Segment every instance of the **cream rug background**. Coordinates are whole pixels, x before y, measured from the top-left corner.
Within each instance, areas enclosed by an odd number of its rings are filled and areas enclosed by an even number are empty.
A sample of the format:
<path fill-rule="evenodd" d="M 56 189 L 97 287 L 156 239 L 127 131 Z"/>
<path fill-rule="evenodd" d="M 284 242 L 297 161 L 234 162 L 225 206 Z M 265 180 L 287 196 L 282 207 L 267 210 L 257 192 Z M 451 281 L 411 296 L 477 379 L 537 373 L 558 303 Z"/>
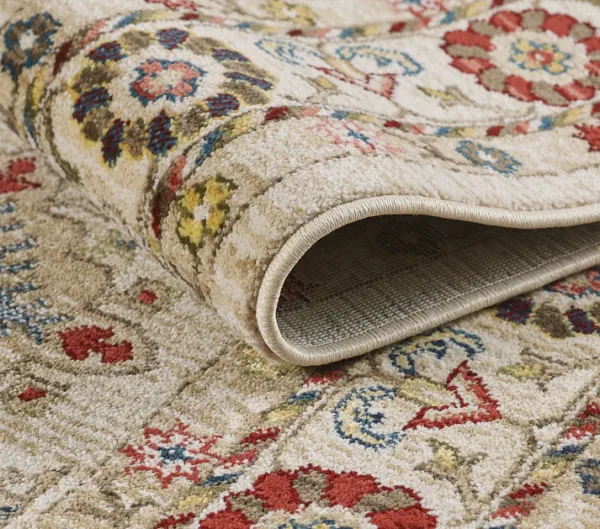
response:
<path fill-rule="evenodd" d="M 588 2 L 424 2 L 416 6 L 389 0 L 376 1 L 373 20 L 356 5 L 291 4 L 274 0 L 237 4 L 228 2 L 128 1 L 4 3 L 1 91 L 6 94 L 5 115 L 11 126 L 45 153 L 53 169 L 80 186 L 115 219 L 120 221 L 170 269 L 185 280 L 244 340 L 259 350 L 293 364 L 322 364 L 365 353 L 599 262 L 600 187 L 596 173 L 598 143 L 597 98 L 600 11 Z"/>
<path fill-rule="evenodd" d="M 233 336 L 213 311 L 202 306 L 183 283 L 170 275 L 113 220 L 102 215 L 76 188 L 51 173 L 37 154 L 3 129 L 0 144 L 0 316 L 0 525 L 12 529 L 215 529 L 286 528 L 417 529 L 596 528 L 600 510 L 600 409 L 598 399 L 600 335 L 600 270 L 594 268 L 437 329 L 352 360 L 316 368 L 275 364 Z"/>
<path fill-rule="evenodd" d="M 215 3 L 180 0 L 109 2 L 0 2 L 3 125 L 0 129 L 0 525 L 13 529 L 482 529 L 597 528 L 600 511 L 600 409 L 598 401 L 600 334 L 600 271 L 593 267 L 563 279 L 557 277 L 598 263 L 596 69 L 598 10 L 591 3 L 377 2 L 284 3 L 277 0 Z M 377 346 L 384 347 L 363 356 L 320 367 L 300 367 L 289 363 L 321 363 Z M 501 303 L 420 334 L 422 330 L 504 299 Z M 218 313 L 198 301 L 199 291 Z"/>

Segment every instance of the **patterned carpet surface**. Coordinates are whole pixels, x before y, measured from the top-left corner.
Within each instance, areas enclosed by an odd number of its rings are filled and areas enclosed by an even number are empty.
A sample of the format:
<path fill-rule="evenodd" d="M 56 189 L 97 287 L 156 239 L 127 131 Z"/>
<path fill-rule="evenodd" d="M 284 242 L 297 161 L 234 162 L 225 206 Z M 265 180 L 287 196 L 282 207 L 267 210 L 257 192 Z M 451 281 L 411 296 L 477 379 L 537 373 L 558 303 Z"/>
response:
<path fill-rule="evenodd" d="M 28 529 L 181 528 L 226 529 L 251 528 L 320 529 L 547 528 L 596 527 L 600 506 L 600 406 L 597 402 L 600 350 L 600 269 L 591 269 L 440 328 L 354 360 L 315 369 L 277 365 L 233 337 L 212 311 L 197 303 L 187 287 L 170 276 L 115 223 L 100 214 L 80 192 L 48 171 L 41 159 L 6 130 L 2 134 L 0 189 L 2 193 L 0 263 L 2 318 L 0 409 L 0 521 L 8 527 Z"/>
<path fill-rule="evenodd" d="M 0 247 L 0 527 L 20 529 L 597 529 L 600 516 L 600 267 L 600 252 L 598 154 L 600 147 L 596 91 L 600 72 L 600 11 L 593 2 L 399 1 L 338 0 L 327 2 L 149 0 L 1 2 Z M 408 322 L 405 331 L 320 357 L 313 351 L 387 326 L 392 318 Z M 364 355 L 314 368 L 273 361 L 273 353 L 292 363 L 316 363 L 361 353 L 390 342 Z M 267 304 L 288 340 L 283 346 L 268 324 Z"/>
<path fill-rule="evenodd" d="M 271 0 L 194 2 L 190 0 L 53 0 L 1 1 L 2 19 L 0 90 L 6 96 L 1 109 L 10 128 L 43 152 L 52 170 L 77 185 L 114 220 L 129 228 L 135 241 L 149 248 L 165 267 L 185 281 L 246 342 L 267 355 L 291 364 L 318 365 L 353 357 L 429 329 L 600 262 L 600 189 L 596 172 L 599 158 L 600 10 L 591 2 L 522 1 L 374 0 L 368 15 L 357 0 L 289 2 Z M 408 215 L 446 219 L 441 228 L 406 220 Z M 460 227 L 459 221 L 479 224 L 478 242 Z M 389 228 L 372 217 L 395 215 L 399 224 Z M 362 220 L 356 239 L 339 228 Z M 329 267 L 303 265 L 310 252 Z M 318 243 L 330 232 L 336 244 Z"/>

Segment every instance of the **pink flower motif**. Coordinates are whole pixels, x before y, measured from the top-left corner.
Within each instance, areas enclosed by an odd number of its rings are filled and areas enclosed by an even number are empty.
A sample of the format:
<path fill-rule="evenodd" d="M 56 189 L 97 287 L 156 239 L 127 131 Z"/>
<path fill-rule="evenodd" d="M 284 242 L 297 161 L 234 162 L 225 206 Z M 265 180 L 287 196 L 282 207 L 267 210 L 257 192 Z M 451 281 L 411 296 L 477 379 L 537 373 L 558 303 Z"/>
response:
<path fill-rule="evenodd" d="M 199 6 L 194 1 L 190 0 L 144 0 L 150 4 L 162 4 L 167 8 L 171 10 L 186 10 L 197 11 Z"/>
<path fill-rule="evenodd" d="M 382 131 L 378 130 L 373 127 L 368 128 L 359 122 L 354 120 L 342 119 L 322 119 L 318 124 L 308 129 L 324 134 L 330 139 L 333 144 L 343 146 L 351 146 L 357 149 L 364 154 L 384 154 L 382 153 L 395 154 L 401 152 L 400 148 L 389 143 Z"/>
<path fill-rule="evenodd" d="M 188 431 L 189 426 L 177 419 L 175 426 L 165 431 L 147 426 L 144 430 L 144 443 L 138 446 L 130 445 L 119 451 L 131 458 L 131 464 L 125 468 L 126 475 L 135 472 L 151 472 L 159 479 L 163 488 L 167 488 L 175 478 L 183 478 L 196 483 L 201 479 L 204 470 L 211 466 L 219 466 L 223 468 L 229 468 L 252 461 L 257 456 L 254 449 L 228 456 L 223 455 L 215 451 L 215 446 L 223 437 L 219 435 L 205 435 L 201 437 L 193 434 Z"/>
<path fill-rule="evenodd" d="M 173 102 L 181 100 L 196 93 L 198 80 L 202 78 L 205 72 L 199 68 L 185 61 L 172 61 L 150 58 L 136 69 L 138 75 L 137 79 L 130 84 L 130 93 L 141 101 L 144 106 L 161 98 L 165 98 Z"/>
<path fill-rule="evenodd" d="M 563 294 L 575 299 L 580 298 L 588 294 L 600 295 L 600 268 L 592 268 L 579 275 L 563 280 L 559 280 L 545 287 L 546 291 L 557 292 Z"/>

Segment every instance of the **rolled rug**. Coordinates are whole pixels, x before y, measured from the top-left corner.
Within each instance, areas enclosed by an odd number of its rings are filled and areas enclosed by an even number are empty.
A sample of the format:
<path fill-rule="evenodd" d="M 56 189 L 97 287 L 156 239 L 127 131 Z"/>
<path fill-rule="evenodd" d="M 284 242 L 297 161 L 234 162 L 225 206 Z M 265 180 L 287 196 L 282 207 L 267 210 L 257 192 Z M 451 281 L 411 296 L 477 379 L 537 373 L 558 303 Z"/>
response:
<path fill-rule="evenodd" d="M 600 131 L 597 87 L 600 82 L 600 9 L 584 2 L 463 2 L 409 17 L 393 2 L 383 2 L 371 12 L 335 9 L 335 5 L 279 9 L 280 2 L 221 3 L 174 0 L 7 2 L 0 2 L 2 21 L 0 90 L 5 121 L 44 153 L 52 169 L 82 188 L 109 216 L 122 222 L 169 270 L 179 276 L 246 341 L 264 353 L 288 363 L 313 366 L 359 355 L 600 263 L 600 178 L 597 171 Z"/>

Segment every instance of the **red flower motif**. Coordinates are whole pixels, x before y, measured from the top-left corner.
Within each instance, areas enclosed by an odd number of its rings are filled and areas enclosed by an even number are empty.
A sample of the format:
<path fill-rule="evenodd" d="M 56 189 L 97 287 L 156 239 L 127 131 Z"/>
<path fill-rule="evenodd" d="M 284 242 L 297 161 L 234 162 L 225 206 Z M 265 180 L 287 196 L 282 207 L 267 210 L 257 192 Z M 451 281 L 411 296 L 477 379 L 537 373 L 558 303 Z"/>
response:
<path fill-rule="evenodd" d="M 586 125 L 576 125 L 575 128 L 580 132 L 574 136 L 577 138 L 582 139 L 587 141 L 589 146 L 589 152 L 595 152 L 600 151 L 600 126 Z"/>
<path fill-rule="evenodd" d="M 12 192 L 17 192 L 28 189 L 32 189 L 40 187 L 40 183 L 28 181 L 24 175 L 32 173 L 36 168 L 35 158 L 22 158 L 11 161 L 4 172 L 0 171 L 0 194 Z"/>
<path fill-rule="evenodd" d="M 223 455 L 223 450 L 216 448 L 223 438 L 222 435 L 198 436 L 188 432 L 189 426 L 177 419 L 175 426 L 165 431 L 158 428 L 146 427 L 144 431 L 144 443 L 137 446 L 130 445 L 120 451 L 131 458 L 131 464 L 124 469 L 127 474 L 134 472 L 151 472 L 159 479 L 163 488 L 167 488 L 175 478 L 182 478 L 195 483 L 202 478 L 203 470 L 216 466 L 221 469 L 228 469 L 255 461 L 257 453 L 257 448 L 248 446 L 271 440 L 279 433 L 278 429 L 263 431 L 259 430 L 241 440 L 237 448 L 241 451 L 228 455 Z"/>
<path fill-rule="evenodd" d="M 40 388 L 34 386 L 30 386 L 18 395 L 18 398 L 24 402 L 28 402 L 42 398 L 46 396 L 47 392 Z"/>
<path fill-rule="evenodd" d="M 539 9 L 520 12 L 498 11 L 486 21 L 478 20 L 470 23 L 466 30 L 453 30 L 445 34 L 442 49 L 452 57 L 451 65 L 462 72 L 476 76 L 479 84 L 491 91 L 498 91 L 525 102 L 540 101 L 548 105 L 565 106 L 574 101 L 591 99 L 596 93 L 595 78 L 600 72 L 600 62 L 594 58 L 600 47 L 600 38 L 595 36 L 596 28 L 587 23 L 581 23 L 569 15 L 551 13 Z M 582 63 L 585 74 L 580 73 L 578 79 L 565 73 L 571 69 L 571 61 Z"/>
<path fill-rule="evenodd" d="M 369 522 L 378 529 L 435 529 L 438 519 L 420 504 L 421 499 L 414 491 L 402 486 L 387 487 L 382 485 L 372 476 L 349 472 L 339 473 L 313 466 L 308 466 L 293 470 L 281 470 L 261 475 L 248 490 L 231 494 L 225 498 L 225 509 L 210 514 L 200 522 L 199 529 L 250 529 L 274 512 L 279 512 L 282 522 L 277 519 L 276 526 L 285 525 L 286 520 L 294 527 L 298 525 L 311 527 L 322 518 L 326 512 L 326 520 L 334 520 L 342 510 L 345 514 L 345 521 L 350 517 L 356 518 L 356 526 Z M 313 505 L 317 509 L 312 512 Z"/>
<path fill-rule="evenodd" d="M 155 292 L 152 291 L 147 289 L 143 289 L 137 296 L 137 299 L 142 303 L 148 305 L 152 305 L 158 298 L 158 297 Z"/>
<path fill-rule="evenodd" d="M 65 353 L 73 360 L 82 361 L 88 358 L 91 351 L 100 354 L 102 363 L 107 363 L 112 364 L 127 361 L 133 359 L 133 349 L 132 344 L 128 341 L 124 340 L 115 344 L 111 344 L 105 341 L 113 337 L 114 333 L 112 328 L 103 329 L 96 326 L 85 326 L 73 329 L 69 329 L 59 333 Z"/>

